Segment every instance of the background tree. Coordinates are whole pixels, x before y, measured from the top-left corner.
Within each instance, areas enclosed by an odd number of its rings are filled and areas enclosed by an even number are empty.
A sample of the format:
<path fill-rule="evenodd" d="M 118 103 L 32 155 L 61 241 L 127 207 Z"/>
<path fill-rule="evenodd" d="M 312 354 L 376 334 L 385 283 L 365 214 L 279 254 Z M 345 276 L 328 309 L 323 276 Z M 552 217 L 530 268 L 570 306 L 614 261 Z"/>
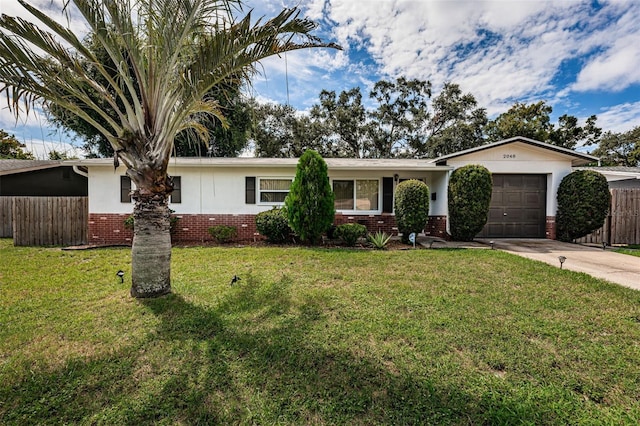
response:
<path fill-rule="evenodd" d="M 320 103 L 313 106 L 310 112 L 311 119 L 318 123 L 324 138 L 324 145 L 328 147 L 329 155 L 323 154 L 325 156 L 340 157 L 363 158 L 368 156 L 370 149 L 367 136 L 366 110 L 362 103 L 362 96 L 359 86 L 336 95 L 335 91 L 322 91 L 319 96 Z"/>
<path fill-rule="evenodd" d="M 479 165 L 468 165 L 455 169 L 451 175 L 448 188 L 448 207 L 451 237 L 457 241 L 472 241 L 483 228 L 487 222 L 492 192 L 492 176 L 488 169 Z"/>
<path fill-rule="evenodd" d="M 16 139 L 14 135 L 11 135 L 2 129 L 0 129 L 0 159 L 14 159 L 33 160 L 34 158 L 33 154 L 29 152 L 23 150 L 27 145 L 22 144 Z"/>
<path fill-rule="evenodd" d="M 627 132 L 621 133 L 606 132 L 601 138 L 598 147 L 593 151 L 592 155 L 600 157 L 602 165 L 609 166 L 618 166 L 637 167 L 640 163 L 640 125 Z"/>
<path fill-rule="evenodd" d="M 563 241 L 570 242 L 587 235 L 603 226 L 610 207 L 611 195 L 606 178 L 601 174 L 592 170 L 577 170 L 564 177 L 558 188 L 557 199 L 558 204 L 556 220 L 557 230 L 557 239 Z"/>
<path fill-rule="evenodd" d="M 488 122 L 485 108 L 477 108 L 477 101 L 471 93 L 463 94 L 458 84 L 447 82 L 439 95 L 434 98 L 431 106 L 432 110 L 425 125 L 423 139 L 416 139 L 414 146 L 415 156 L 433 158 L 482 145 L 484 141 L 484 128 Z"/>
<path fill-rule="evenodd" d="M 215 0 L 72 0 L 65 2 L 64 10 L 74 7 L 82 18 L 84 26 L 107 53 L 108 60 L 99 57 L 74 34 L 31 5 L 19 0 L 31 17 L 40 21 L 40 27 L 25 20 L 3 14 L 0 19 L 0 91 L 8 96 L 12 110 L 18 115 L 20 102 L 54 104 L 97 128 L 114 149 L 114 164 L 123 163 L 136 187 L 132 194 L 134 201 L 134 234 L 132 250 L 132 295 L 136 297 L 153 297 L 170 292 L 170 267 L 171 249 L 168 198 L 174 187 L 167 169 L 177 133 L 191 130 L 206 140 L 209 132 L 197 119 L 205 113 L 225 122 L 217 101 L 206 96 L 211 90 L 236 78 L 247 80 L 257 71 L 255 63 L 266 57 L 301 48 L 329 46 L 310 34 L 316 24 L 300 17 L 297 9 L 286 9 L 270 20 L 253 20 L 250 13 L 237 21 L 232 14 L 233 1 Z M 100 94 L 100 102 L 91 97 L 87 87 Z M 88 110 L 99 115 L 101 122 L 88 114 Z M 98 80 L 88 67 L 101 76 Z"/>
<path fill-rule="evenodd" d="M 69 156 L 67 152 L 62 152 L 55 150 L 53 150 L 48 152 L 48 159 L 51 160 L 64 160 L 77 159 L 77 157 L 73 156 Z"/>
<path fill-rule="evenodd" d="M 322 234 L 327 231 L 332 224 L 335 217 L 334 194 L 329 181 L 327 164 L 317 151 L 307 150 L 300 158 L 297 165 L 296 174 L 291 186 L 290 191 L 285 200 L 286 211 L 288 216 L 289 224 L 301 239 L 314 244 L 318 242 Z"/>
<path fill-rule="evenodd" d="M 423 231 L 427 223 L 429 208 L 429 189 L 426 183 L 413 179 L 399 183 L 396 187 L 394 199 L 394 208 L 396 221 L 398 229 L 401 234 L 401 242 L 409 244 L 409 236 L 412 232 L 417 234 Z"/>
<path fill-rule="evenodd" d="M 383 80 L 378 81 L 370 93 L 370 98 L 374 99 L 378 105 L 376 109 L 370 112 L 369 116 L 371 120 L 369 128 L 369 133 L 371 141 L 371 150 L 370 157 L 377 158 L 388 158 L 402 156 L 410 156 L 410 147 L 415 144 L 415 140 L 420 138 L 420 132 L 427 117 L 427 106 L 431 93 L 431 83 L 416 79 L 409 80 L 404 77 L 400 77 L 394 82 Z"/>
<path fill-rule="evenodd" d="M 497 141 L 517 136 L 521 136 L 552 144 L 573 150 L 578 144 L 589 145 L 597 143 L 602 131 L 596 124 L 597 117 L 593 115 L 587 119 L 584 126 L 578 126 L 578 118 L 564 114 L 559 118 L 557 126 L 551 123 L 550 116 L 553 108 L 542 101 L 528 105 L 517 102 L 509 110 L 487 124 L 485 131 L 488 141 Z"/>

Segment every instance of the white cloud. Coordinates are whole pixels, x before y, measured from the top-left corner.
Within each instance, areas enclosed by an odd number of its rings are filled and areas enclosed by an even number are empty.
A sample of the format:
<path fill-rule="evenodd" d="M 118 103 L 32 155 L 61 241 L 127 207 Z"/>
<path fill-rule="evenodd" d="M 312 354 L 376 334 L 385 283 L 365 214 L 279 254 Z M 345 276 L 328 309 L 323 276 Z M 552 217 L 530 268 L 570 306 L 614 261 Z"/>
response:
<path fill-rule="evenodd" d="M 640 126 L 640 101 L 627 103 L 617 105 L 603 109 L 603 112 L 598 114 L 598 125 L 602 127 L 604 131 L 611 131 L 617 133 L 626 132 L 636 127 Z"/>

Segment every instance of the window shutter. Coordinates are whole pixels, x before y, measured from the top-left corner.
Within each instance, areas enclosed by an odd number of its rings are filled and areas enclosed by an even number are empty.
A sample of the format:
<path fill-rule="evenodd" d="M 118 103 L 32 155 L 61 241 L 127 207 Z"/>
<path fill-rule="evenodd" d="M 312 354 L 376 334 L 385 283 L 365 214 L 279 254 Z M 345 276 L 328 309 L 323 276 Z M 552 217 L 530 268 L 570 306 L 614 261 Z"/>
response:
<path fill-rule="evenodd" d="M 245 187 L 246 191 L 245 196 L 245 204 L 256 204 L 256 177 L 245 177 Z"/>
<path fill-rule="evenodd" d="M 179 176 L 173 176 L 172 179 L 174 188 L 172 193 L 171 194 L 171 203 L 181 203 L 181 177 Z"/>
<path fill-rule="evenodd" d="M 121 202 L 124 203 L 130 203 L 131 201 L 131 194 L 130 196 L 131 188 L 131 179 L 127 176 L 120 176 L 120 182 Z"/>
<path fill-rule="evenodd" d="M 393 213 L 393 186 L 394 182 L 392 177 L 383 177 L 383 210 L 382 208 L 383 213 Z"/>

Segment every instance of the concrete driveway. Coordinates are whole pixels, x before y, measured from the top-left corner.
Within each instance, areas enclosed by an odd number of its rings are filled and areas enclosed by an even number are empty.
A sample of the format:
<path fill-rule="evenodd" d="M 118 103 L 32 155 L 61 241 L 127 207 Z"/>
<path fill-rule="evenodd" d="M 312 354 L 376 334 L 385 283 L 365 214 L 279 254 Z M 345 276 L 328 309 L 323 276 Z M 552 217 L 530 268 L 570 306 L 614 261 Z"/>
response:
<path fill-rule="evenodd" d="M 560 268 L 559 256 L 567 257 L 562 268 L 574 271 L 587 273 L 592 276 L 635 289 L 640 291 L 640 257 L 633 256 L 612 252 L 610 248 L 604 249 L 543 239 L 493 239 L 495 248 L 528 258 L 541 261 Z M 490 240 L 483 239 L 478 241 L 488 245 Z"/>

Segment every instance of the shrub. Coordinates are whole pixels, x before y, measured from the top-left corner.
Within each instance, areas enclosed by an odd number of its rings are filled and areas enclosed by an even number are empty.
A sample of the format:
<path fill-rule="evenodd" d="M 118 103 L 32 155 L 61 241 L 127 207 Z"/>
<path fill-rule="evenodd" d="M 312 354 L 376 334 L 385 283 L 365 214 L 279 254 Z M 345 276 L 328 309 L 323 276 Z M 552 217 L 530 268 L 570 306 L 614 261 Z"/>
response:
<path fill-rule="evenodd" d="M 558 188 L 557 199 L 558 204 L 556 221 L 557 225 L 557 239 L 568 242 L 587 235 L 603 226 L 610 207 L 611 196 L 606 178 L 598 172 L 590 170 L 578 170 L 564 177 Z"/>
<path fill-rule="evenodd" d="M 472 241 L 477 234 L 481 232 L 488 219 L 493 184 L 491 174 L 485 167 L 478 165 L 469 165 L 455 169 L 450 178 L 448 190 L 448 205 L 451 237 L 457 241 Z"/>
<path fill-rule="evenodd" d="M 298 161 L 296 175 L 285 201 L 286 208 L 289 224 L 302 240 L 317 243 L 322 235 L 332 224 L 335 216 L 334 195 L 329 180 L 326 162 L 316 151 L 307 150 Z"/>
<path fill-rule="evenodd" d="M 258 232 L 266 237 L 269 242 L 276 243 L 280 243 L 286 241 L 292 231 L 288 224 L 288 219 L 285 209 L 275 208 L 271 210 L 265 211 L 257 214 L 255 220 Z"/>
<path fill-rule="evenodd" d="M 384 232 L 379 231 L 374 234 L 368 234 L 367 238 L 374 248 L 380 250 L 385 249 L 387 245 L 391 238 L 392 237 Z"/>
<path fill-rule="evenodd" d="M 227 243 L 236 238 L 238 234 L 236 226 L 221 225 L 217 225 L 212 227 L 208 228 L 208 233 L 219 243 Z"/>
<path fill-rule="evenodd" d="M 418 233 L 423 230 L 428 220 L 429 200 L 430 195 L 428 186 L 423 182 L 416 180 L 409 180 L 399 183 L 396 188 L 394 205 L 395 209 L 395 217 L 399 232 L 402 233 L 401 240 L 405 243 L 409 244 L 409 235 L 412 233 Z"/>
<path fill-rule="evenodd" d="M 348 246 L 355 246 L 358 239 L 366 236 L 367 230 L 365 226 L 357 223 L 345 223 L 337 226 L 334 232 L 334 236 L 340 239 Z"/>

